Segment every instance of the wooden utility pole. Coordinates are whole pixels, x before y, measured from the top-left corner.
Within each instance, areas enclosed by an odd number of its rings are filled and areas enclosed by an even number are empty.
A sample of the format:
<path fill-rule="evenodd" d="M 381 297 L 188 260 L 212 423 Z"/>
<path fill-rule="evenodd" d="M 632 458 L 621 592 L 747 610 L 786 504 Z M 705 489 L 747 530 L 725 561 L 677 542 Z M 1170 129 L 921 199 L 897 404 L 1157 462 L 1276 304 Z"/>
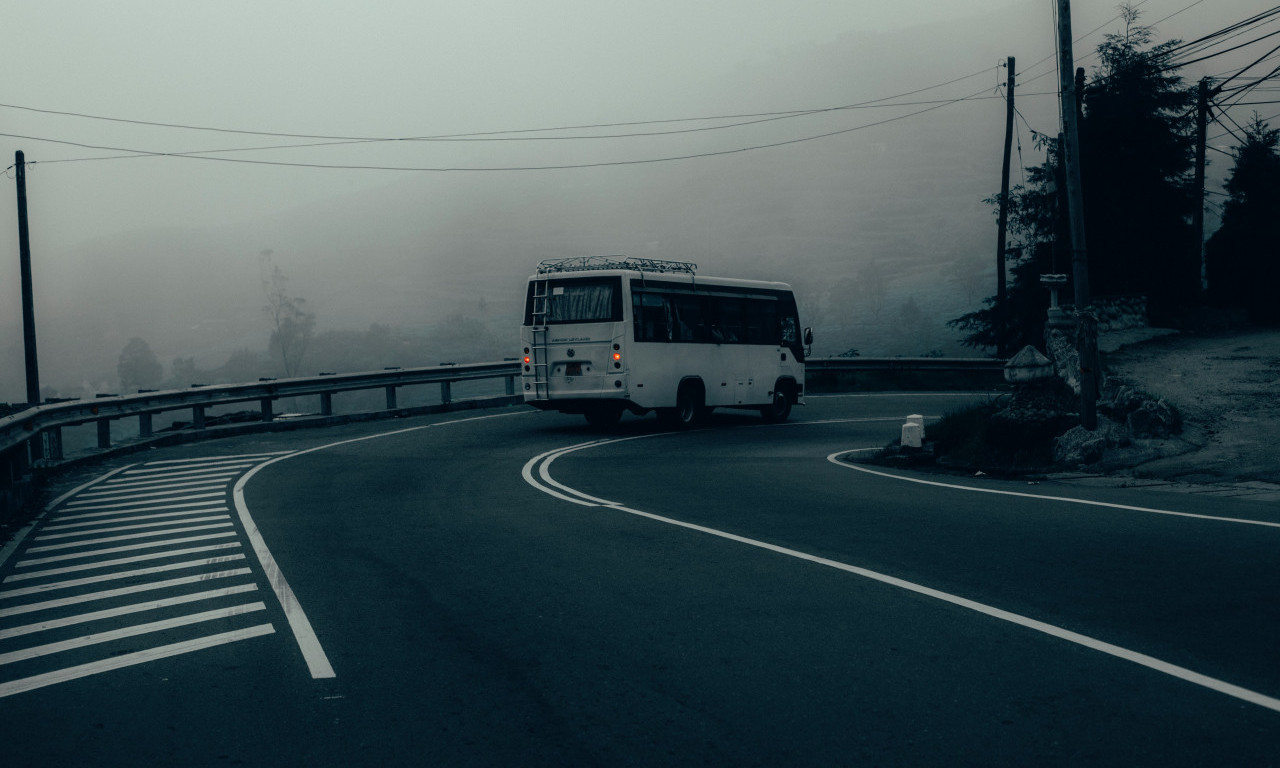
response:
<path fill-rule="evenodd" d="M 1199 81 L 1197 101 L 1195 164 L 1193 190 L 1194 197 L 1192 217 L 1193 231 L 1193 253 L 1199 268 L 1201 292 L 1208 289 L 1207 273 L 1203 247 L 1204 237 L 1204 205 L 1208 102 L 1209 86 L 1207 77 Z"/>
<path fill-rule="evenodd" d="M 1009 184 L 1015 108 L 1014 96 L 1015 88 L 1015 58 L 1011 56 L 1007 60 L 1006 129 L 1005 133 L 998 229 L 997 258 L 997 306 L 1000 311 L 996 314 L 998 347 L 996 356 L 1007 359 L 1009 352 L 1005 335 L 1007 331 L 1005 316 L 1007 311 L 1006 300 L 1006 245 L 1009 199 Z"/>
<path fill-rule="evenodd" d="M 1091 313 L 1079 146 L 1075 70 L 1072 44 L 1070 0 L 1058 0 L 1058 41 L 1060 88 L 1060 111 L 1064 137 L 1063 155 L 1068 201 L 1068 216 L 1072 254 L 1072 275 L 1077 326 L 1077 340 L 1080 365 L 1081 425 L 1090 431 L 1096 430 L 1097 371 L 1095 361 L 1097 355 L 1096 320 Z"/>
<path fill-rule="evenodd" d="M 36 340 L 27 207 L 24 152 L 18 150 L 15 156 L 19 242 L 20 270 L 26 377 L 27 403 L 31 406 L 40 405 L 40 393 Z"/>

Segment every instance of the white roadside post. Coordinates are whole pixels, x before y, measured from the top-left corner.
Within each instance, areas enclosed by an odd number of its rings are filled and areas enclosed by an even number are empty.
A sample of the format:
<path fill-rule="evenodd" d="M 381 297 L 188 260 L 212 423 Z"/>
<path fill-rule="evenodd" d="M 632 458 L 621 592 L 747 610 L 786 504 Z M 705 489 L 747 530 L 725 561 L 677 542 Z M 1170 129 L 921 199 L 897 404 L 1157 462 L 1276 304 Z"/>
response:
<path fill-rule="evenodd" d="M 902 424 L 900 441 L 901 447 L 921 448 L 924 440 L 924 433 L 923 416 L 918 414 L 908 415 L 906 423 Z"/>

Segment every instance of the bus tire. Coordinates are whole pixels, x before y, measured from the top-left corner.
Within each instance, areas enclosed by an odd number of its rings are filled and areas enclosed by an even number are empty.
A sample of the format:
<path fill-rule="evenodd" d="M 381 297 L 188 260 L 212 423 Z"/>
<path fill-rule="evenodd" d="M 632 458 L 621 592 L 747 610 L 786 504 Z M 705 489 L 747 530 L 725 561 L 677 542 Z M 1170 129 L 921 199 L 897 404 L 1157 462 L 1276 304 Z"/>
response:
<path fill-rule="evenodd" d="M 780 423 L 786 421 L 790 414 L 792 406 L 792 399 L 788 391 L 779 386 L 774 392 L 772 402 L 768 405 L 761 407 L 760 412 L 763 419 L 770 423 Z"/>
<path fill-rule="evenodd" d="M 705 398 L 700 384 L 696 381 L 686 381 L 681 384 L 677 392 L 676 407 L 659 410 L 659 417 L 663 424 L 669 428 L 682 430 L 694 427 L 702 420 L 707 410 L 704 405 Z"/>
<path fill-rule="evenodd" d="M 620 405 L 606 404 L 587 408 L 584 412 L 585 419 L 592 427 L 605 428 L 616 425 L 620 420 L 624 408 Z"/>

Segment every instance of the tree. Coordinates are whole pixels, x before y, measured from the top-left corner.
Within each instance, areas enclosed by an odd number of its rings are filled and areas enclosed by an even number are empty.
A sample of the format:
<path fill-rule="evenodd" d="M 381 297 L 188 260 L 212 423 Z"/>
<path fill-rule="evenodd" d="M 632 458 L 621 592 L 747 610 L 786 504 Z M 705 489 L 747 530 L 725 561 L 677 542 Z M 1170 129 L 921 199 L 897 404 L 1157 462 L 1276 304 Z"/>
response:
<path fill-rule="evenodd" d="M 136 389 L 153 388 L 159 384 L 163 377 L 163 368 L 146 341 L 134 336 L 124 347 L 118 359 L 117 372 L 121 388 L 126 391 Z"/>
<path fill-rule="evenodd" d="M 1193 255 L 1190 218 L 1193 202 L 1190 185 L 1193 162 L 1193 90 L 1185 87 L 1166 59 L 1178 40 L 1152 46 L 1153 29 L 1135 24 L 1140 14 L 1130 6 L 1122 6 L 1124 32 L 1108 35 L 1098 49 L 1101 63 L 1083 89 L 1080 154 L 1091 296 L 1145 293 L 1153 319 L 1171 319 L 1198 300 L 1199 262 Z M 968 333 L 962 341 L 966 346 L 1017 349 L 1027 344 L 1040 345 L 1049 295 L 1039 284 L 1040 274 L 1071 272 L 1060 148 L 1055 139 L 1038 133 L 1035 143 L 1047 152 L 1044 164 L 1029 170 L 1027 183 L 1011 188 L 1009 198 L 1010 278 L 1005 306 L 998 306 L 994 296 L 983 301 L 988 306 L 947 323 Z M 999 194 L 985 201 L 998 208 Z"/>
<path fill-rule="evenodd" d="M 1185 86 L 1168 62 L 1169 53 L 1181 42 L 1176 40 L 1152 46 L 1154 29 L 1136 24 L 1140 13 L 1130 5 L 1120 7 L 1125 26 L 1122 33 L 1106 35 L 1098 50 L 1100 63 L 1083 90 L 1083 117 L 1080 124 L 1080 150 L 1091 295 L 1146 293 L 1149 310 L 1158 319 L 1176 317 L 1199 300 L 1199 254 L 1190 245 L 1194 238 L 1190 223 L 1194 199 L 1190 191 L 1194 161 L 1194 89 Z"/>
<path fill-rule="evenodd" d="M 297 372 L 301 361 L 314 334 L 315 314 L 305 310 L 305 299 L 288 295 L 285 286 L 287 278 L 279 267 L 272 262 L 272 250 L 263 250 L 261 254 L 263 275 L 262 282 L 267 301 L 263 310 L 269 321 L 272 329 L 269 345 L 271 356 L 280 356 L 286 377 L 294 376 Z"/>
<path fill-rule="evenodd" d="M 1272 129 L 1255 114 L 1253 121 L 1245 128 L 1243 142 L 1233 150 L 1234 166 L 1224 186 L 1229 198 L 1223 206 L 1222 225 L 1206 243 L 1206 268 L 1211 301 L 1220 306 L 1245 308 L 1252 321 L 1271 324 L 1280 323 L 1280 303 L 1274 298 L 1280 283 L 1280 218 L 1276 215 L 1280 208 L 1280 130 Z"/>

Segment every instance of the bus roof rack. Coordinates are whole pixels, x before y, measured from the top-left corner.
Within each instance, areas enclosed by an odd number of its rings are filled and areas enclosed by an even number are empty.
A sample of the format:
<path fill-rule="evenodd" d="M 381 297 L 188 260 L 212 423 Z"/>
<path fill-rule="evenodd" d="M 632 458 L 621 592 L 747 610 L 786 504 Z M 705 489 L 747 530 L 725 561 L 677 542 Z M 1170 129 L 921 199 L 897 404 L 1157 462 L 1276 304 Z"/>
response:
<path fill-rule="evenodd" d="M 672 273 L 682 273 L 693 274 L 697 267 L 696 263 L 660 260 L 640 257 L 631 257 L 620 255 L 592 256 L 549 259 L 539 262 L 537 269 L 538 274 L 610 269 L 627 269 L 645 272 Z"/>

